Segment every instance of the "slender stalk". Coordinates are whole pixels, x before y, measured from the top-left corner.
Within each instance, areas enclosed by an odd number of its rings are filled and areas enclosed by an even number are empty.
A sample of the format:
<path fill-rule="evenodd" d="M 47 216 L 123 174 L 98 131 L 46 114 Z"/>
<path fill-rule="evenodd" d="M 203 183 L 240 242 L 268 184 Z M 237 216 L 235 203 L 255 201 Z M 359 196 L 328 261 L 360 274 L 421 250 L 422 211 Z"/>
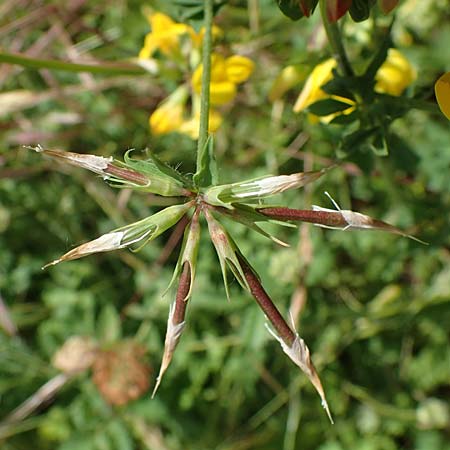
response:
<path fill-rule="evenodd" d="M 342 40 L 342 37 L 337 22 L 331 23 L 328 19 L 326 9 L 326 0 L 320 0 L 320 10 L 322 18 L 323 25 L 325 29 L 328 40 L 333 52 L 333 56 L 336 60 L 338 64 L 339 69 L 343 75 L 348 76 L 354 76 L 353 70 L 348 59 Z"/>
<path fill-rule="evenodd" d="M 202 68 L 202 81 L 201 94 L 200 117 L 199 136 L 197 150 L 197 170 L 199 170 L 201 166 L 201 157 L 202 151 L 207 141 L 208 135 L 209 115 L 210 93 L 211 62 L 212 42 L 212 30 L 213 8 L 213 0 L 204 0 L 204 25 L 205 31 L 203 41 Z"/>
<path fill-rule="evenodd" d="M 0 63 L 7 63 L 19 65 L 25 67 L 37 69 L 41 69 L 45 68 L 55 70 L 59 70 L 73 72 L 86 72 L 95 74 L 112 75 L 143 75 L 147 73 L 144 69 L 131 63 L 114 64 L 103 62 L 96 64 L 91 64 L 73 63 L 65 61 L 33 58 L 19 54 L 15 54 L 0 52 Z"/>
<path fill-rule="evenodd" d="M 4 427 L 21 421 L 30 415 L 39 407 L 54 397 L 71 378 L 73 378 L 74 374 L 61 373 L 52 378 L 43 385 L 33 394 L 13 411 L 1 422 L 0 427 L 1 431 L 3 431 Z"/>

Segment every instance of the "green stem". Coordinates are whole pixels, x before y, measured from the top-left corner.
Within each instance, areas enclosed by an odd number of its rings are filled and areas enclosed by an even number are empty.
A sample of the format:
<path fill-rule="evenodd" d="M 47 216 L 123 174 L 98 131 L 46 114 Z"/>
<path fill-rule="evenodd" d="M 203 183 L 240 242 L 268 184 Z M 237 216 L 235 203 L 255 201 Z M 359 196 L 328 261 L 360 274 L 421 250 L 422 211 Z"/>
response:
<path fill-rule="evenodd" d="M 0 52 L 0 63 L 9 63 L 31 68 L 40 69 L 46 68 L 47 69 L 60 70 L 72 72 L 85 72 L 109 75 L 142 75 L 148 72 L 138 66 L 133 64 L 112 64 L 103 62 L 97 65 L 72 63 L 58 60 L 40 59 L 28 57 L 20 54 L 13 54 Z"/>
<path fill-rule="evenodd" d="M 197 171 L 200 171 L 202 153 L 207 142 L 208 136 L 209 115 L 210 93 L 211 62 L 212 42 L 212 31 L 213 9 L 213 0 L 204 0 L 204 23 L 205 31 L 203 40 L 202 69 L 201 103 L 200 108 L 200 117 L 199 136 L 197 150 Z"/>
<path fill-rule="evenodd" d="M 338 64 L 339 69 L 343 75 L 348 76 L 354 76 L 353 70 L 348 59 L 343 45 L 342 38 L 337 22 L 331 23 L 328 19 L 326 11 L 326 0 L 320 0 L 320 8 L 322 19 L 323 24 L 325 29 L 328 40 L 333 52 L 333 56 L 336 60 Z"/>

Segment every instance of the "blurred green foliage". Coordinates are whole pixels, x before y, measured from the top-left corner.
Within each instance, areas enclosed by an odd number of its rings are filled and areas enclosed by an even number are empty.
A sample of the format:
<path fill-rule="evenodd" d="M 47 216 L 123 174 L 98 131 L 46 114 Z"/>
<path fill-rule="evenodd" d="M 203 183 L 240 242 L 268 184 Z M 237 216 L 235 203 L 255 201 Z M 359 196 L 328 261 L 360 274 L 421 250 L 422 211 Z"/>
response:
<path fill-rule="evenodd" d="M 388 157 L 376 157 L 370 151 L 357 153 L 304 191 L 284 194 L 283 203 L 293 207 L 327 206 L 326 189 L 341 205 L 393 223 L 431 243 L 427 246 L 381 232 L 347 233 L 302 226 L 298 230 L 281 227 L 276 235 L 292 244 L 284 249 L 230 221 L 229 230 L 286 317 L 292 293 L 301 293 L 303 303 L 298 328 L 312 352 L 337 424 L 331 427 L 307 378 L 288 360 L 264 328 L 264 315 L 234 281 L 229 288 L 233 299 L 227 304 L 216 256 L 208 239 L 202 239 L 194 295 L 188 309 L 188 325 L 156 399 L 147 394 L 122 406 L 109 406 L 93 382 L 90 370 L 77 375 L 31 416 L 12 422 L 8 414 L 59 373 L 50 360 L 71 335 L 91 336 L 106 350 L 131 337 L 146 348 L 153 383 L 162 352 L 170 295 L 161 297 L 171 277 L 178 253 L 171 248 L 176 234 L 167 233 L 137 254 L 124 251 L 94 256 L 41 271 L 41 267 L 75 245 L 156 211 L 166 203 L 155 196 L 113 191 L 98 178 L 75 168 L 62 166 L 20 147 L 28 144 L 120 158 L 126 149 L 148 147 L 186 174 L 195 172 L 195 143 L 183 135 L 150 136 L 147 117 L 174 86 L 170 76 L 108 76 L 30 69 L 4 64 L 0 67 L 0 140 L 0 295 L 18 332 L 0 330 L 0 447 L 5 450 L 226 449 L 400 450 L 445 450 L 449 448 L 450 332 L 449 172 L 450 162 L 450 126 L 443 116 L 413 109 L 392 124 L 395 134 Z M 304 115 L 293 114 L 292 106 L 302 84 L 273 105 L 266 98 L 274 79 L 286 64 L 299 64 L 306 75 L 329 52 L 320 30 L 318 14 L 308 21 L 292 22 L 280 13 L 274 1 L 231 1 L 221 8 L 215 21 L 226 31 L 223 45 L 243 52 L 256 62 L 256 70 L 232 106 L 225 107 L 226 120 L 215 138 L 221 181 L 230 182 L 271 173 L 286 173 L 326 166 L 336 161 L 336 148 L 342 133 L 338 125 L 310 124 Z M 148 28 L 143 12 L 148 5 L 176 15 L 169 2 L 127 1 L 106 6 L 104 2 L 29 2 L 25 9 L 8 0 L 0 6 L 1 49 L 49 59 L 92 58 L 111 62 L 136 57 Z M 435 79 L 450 68 L 450 19 L 447 0 L 405 0 L 397 11 L 391 37 L 417 68 L 418 78 L 411 90 L 430 100 Z M 356 60 L 375 43 L 370 39 L 372 21 L 354 24 L 347 22 L 350 61 Z"/>

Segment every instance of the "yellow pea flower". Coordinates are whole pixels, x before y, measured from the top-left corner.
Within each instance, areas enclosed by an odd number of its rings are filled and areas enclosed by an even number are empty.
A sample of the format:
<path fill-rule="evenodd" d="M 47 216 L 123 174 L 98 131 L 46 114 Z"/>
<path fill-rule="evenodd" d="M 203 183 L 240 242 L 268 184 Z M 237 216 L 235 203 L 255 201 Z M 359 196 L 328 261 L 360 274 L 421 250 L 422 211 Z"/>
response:
<path fill-rule="evenodd" d="M 151 130 L 154 135 L 160 135 L 169 133 L 173 131 L 177 131 L 182 125 L 184 121 L 183 115 L 185 103 L 187 99 L 188 95 L 187 87 L 183 85 L 178 88 L 158 106 L 156 110 L 150 115 L 149 122 Z"/>
<path fill-rule="evenodd" d="M 182 123 L 178 130 L 180 132 L 187 135 L 195 140 L 199 137 L 200 114 L 196 113 L 194 116 L 187 120 Z M 219 128 L 222 123 L 223 118 L 220 113 L 216 110 L 210 108 L 209 115 L 209 120 L 208 131 L 211 133 L 215 132 Z"/>
<path fill-rule="evenodd" d="M 194 29 L 190 28 L 189 33 L 191 37 L 191 39 L 195 47 L 199 48 L 201 46 L 203 39 L 205 31 L 206 30 L 203 26 L 197 34 Z M 212 28 L 212 36 L 213 40 L 222 37 L 223 33 L 222 29 L 215 25 L 213 25 Z"/>
<path fill-rule="evenodd" d="M 375 92 L 388 94 L 394 96 L 400 96 L 404 91 L 417 77 L 416 71 L 403 54 L 396 49 L 389 49 L 386 61 L 381 65 L 375 77 L 376 83 L 375 88 Z"/>
<path fill-rule="evenodd" d="M 315 67 L 306 82 L 292 110 L 297 113 L 305 109 L 312 104 L 322 99 L 330 97 L 320 88 L 332 79 L 332 71 L 336 66 L 336 61 L 333 59 L 328 59 Z"/>
<path fill-rule="evenodd" d="M 274 102 L 279 99 L 283 96 L 285 92 L 292 88 L 300 82 L 302 78 L 299 70 L 294 66 L 291 65 L 284 68 L 277 77 L 273 83 L 268 96 L 270 101 Z"/>
<path fill-rule="evenodd" d="M 336 66 L 336 61 L 333 59 L 328 59 L 322 63 L 318 64 L 308 78 L 303 89 L 296 102 L 293 108 L 294 112 L 299 112 L 316 102 L 323 99 L 330 98 L 349 104 L 349 108 L 339 112 L 318 118 L 319 117 L 312 114 L 308 116 L 310 122 L 314 123 L 319 120 L 324 123 L 328 123 L 337 116 L 342 114 L 347 115 L 354 111 L 355 107 L 355 101 L 336 95 L 331 96 L 321 89 L 321 87 L 333 78 L 332 71 Z"/>
<path fill-rule="evenodd" d="M 327 123 L 340 114 L 350 114 L 355 108 L 355 101 L 338 96 L 331 96 L 320 88 L 333 78 L 332 71 L 336 66 L 336 61 L 333 59 L 328 59 L 315 67 L 309 76 L 293 108 L 294 112 L 299 112 L 305 109 L 312 104 L 320 100 L 330 98 L 349 104 L 350 107 L 341 112 L 318 118 L 310 113 L 310 121 L 319 121 Z M 416 73 L 414 69 L 407 59 L 397 49 L 389 49 L 386 61 L 380 66 L 375 77 L 376 81 L 374 90 L 379 93 L 383 93 L 395 96 L 400 96 L 403 92 L 416 78 Z"/>
<path fill-rule="evenodd" d="M 211 71 L 210 94 L 210 101 L 212 105 L 222 105 L 232 100 L 236 95 L 237 89 L 236 85 L 245 81 L 251 74 L 254 67 L 254 63 L 246 57 L 235 55 L 225 59 L 223 56 L 216 53 L 211 54 Z M 194 72 L 192 78 L 193 91 L 199 94 L 201 90 L 201 81 L 203 68 L 201 64 Z"/>
<path fill-rule="evenodd" d="M 447 72 L 438 79 L 435 84 L 435 93 L 438 104 L 443 114 L 450 120 L 450 72 Z"/>
<path fill-rule="evenodd" d="M 146 35 L 144 45 L 139 54 L 139 59 L 149 59 L 157 49 L 166 55 L 171 55 L 179 49 L 179 36 L 186 33 L 190 32 L 191 28 L 187 25 L 175 22 L 168 16 L 162 13 L 156 12 L 148 15 L 147 18 L 150 24 L 152 31 Z"/>
<path fill-rule="evenodd" d="M 227 77 L 232 83 L 239 84 L 245 82 L 250 76 L 254 69 L 254 65 L 253 61 L 248 58 L 238 55 L 233 55 L 225 60 L 226 69 Z"/>

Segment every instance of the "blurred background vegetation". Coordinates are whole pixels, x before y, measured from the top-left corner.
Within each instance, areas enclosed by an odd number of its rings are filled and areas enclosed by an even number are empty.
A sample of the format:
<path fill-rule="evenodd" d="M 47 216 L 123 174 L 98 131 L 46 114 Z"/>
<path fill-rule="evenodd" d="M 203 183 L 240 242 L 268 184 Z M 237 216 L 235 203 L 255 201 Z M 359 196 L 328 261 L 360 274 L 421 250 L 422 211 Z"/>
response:
<path fill-rule="evenodd" d="M 290 306 L 299 317 L 298 330 L 310 347 L 337 424 L 331 426 L 305 376 L 289 361 L 265 329 L 263 313 L 235 281 L 230 287 L 233 299 L 227 303 L 214 248 L 203 238 L 187 328 L 155 400 L 147 390 L 153 386 L 161 357 L 170 297 L 161 298 L 172 274 L 182 229 L 177 226 L 137 254 L 125 251 L 102 254 L 42 270 L 42 266 L 73 247 L 121 225 L 156 212 L 168 199 L 111 190 L 101 179 L 79 169 L 64 166 L 21 147 L 27 145 L 121 158 L 125 150 L 149 148 L 185 173 L 194 172 L 195 142 L 179 133 L 152 137 L 147 123 L 150 113 L 177 85 L 170 76 L 77 73 L 0 64 L 0 448 L 7 450 L 249 449 L 388 450 L 446 450 L 450 448 L 450 241 L 449 234 L 450 182 L 450 123 L 441 115 L 412 109 L 392 125 L 397 138 L 386 158 L 365 152 L 350 156 L 306 190 L 284 194 L 279 203 L 306 210 L 313 204 L 328 206 L 325 189 L 345 208 L 359 211 L 402 227 L 430 243 L 427 247 L 405 238 L 376 232 L 343 233 L 302 225 L 298 229 L 282 228 L 277 234 L 292 245 L 284 249 L 231 222 L 228 228 L 286 317 Z M 302 81 L 281 100 L 271 103 L 267 96 L 279 71 L 288 64 L 297 64 L 306 76 L 317 63 L 330 55 L 318 15 L 295 23 L 282 15 L 273 0 L 230 1 L 220 10 L 215 21 L 225 32 L 221 46 L 255 60 L 255 73 L 242 87 L 236 100 L 222 110 L 225 118 L 216 140 L 221 181 L 226 182 L 272 173 L 288 173 L 328 166 L 335 162 L 340 127 L 309 123 L 306 115 L 291 112 Z M 165 2 L 138 0 L 109 2 L 87 1 L 4 0 L 0 6 L 0 50 L 36 58 L 83 62 L 116 62 L 136 57 L 150 28 L 143 13 L 149 6 L 179 18 L 184 9 Z M 450 13 L 447 0 L 404 0 L 397 9 L 392 39 L 417 69 L 418 78 L 409 91 L 432 101 L 434 80 L 450 68 Z M 70 339 L 75 335 L 101 349 L 92 368 L 73 376 L 62 375 L 54 355 L 62 348 L 71 357 Z M 352 59 L 371 46 L 375 18 L 359 24 L 344 19 Z M 28 414 L 21 403 L 38 393 L 36 412 Z M 46 396 L 39 390 L 45 383 L 55 394 Z M 133 388 L 140 398 L 131 400 Z"/>

